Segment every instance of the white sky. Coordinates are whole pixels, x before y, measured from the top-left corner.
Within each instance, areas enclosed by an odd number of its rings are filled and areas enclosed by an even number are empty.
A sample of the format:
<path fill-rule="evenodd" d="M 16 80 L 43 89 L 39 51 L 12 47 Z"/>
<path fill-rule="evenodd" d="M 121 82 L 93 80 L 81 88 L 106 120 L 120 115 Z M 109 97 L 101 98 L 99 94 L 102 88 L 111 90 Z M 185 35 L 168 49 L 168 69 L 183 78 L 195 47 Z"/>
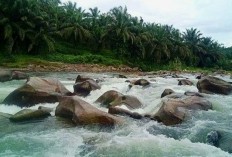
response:
<path fill-rule="evenodd" d="M 128 11 L 131 15 L 140 17 L 141 16 L 144 20 L 144 22 L 152 22 L 171 25 L 183 31 L 187 28 L 196 28 L 202 32 L 204 36 L 208 36 L 219 42 L 227 46 L 232 46 L 232 0 L 61 0 L 62 2 L 66 2 L 70 1 L 72 2 L 76 2 L 78 7 L 81 7 L 87 11 L 90 8 L 98 7 L 102 13 L 107 12 L 114 7 L 123 6 L 127 6 Z"/>

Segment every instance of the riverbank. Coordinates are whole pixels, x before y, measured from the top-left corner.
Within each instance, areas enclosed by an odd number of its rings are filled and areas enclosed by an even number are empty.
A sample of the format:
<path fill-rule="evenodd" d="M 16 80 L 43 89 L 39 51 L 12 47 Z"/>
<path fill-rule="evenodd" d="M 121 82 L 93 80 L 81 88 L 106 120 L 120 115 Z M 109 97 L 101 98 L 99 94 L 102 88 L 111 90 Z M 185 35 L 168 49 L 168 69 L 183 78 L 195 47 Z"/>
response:
<path fill-rule="evenodd" d="M 132 68 L 130 67 L 125 65 L 115 66 L 111 66 L 96 64 L 71 64 L 56 62 L 47 62 L 46 64 L 42 64 L 32 63 L 22 67 L 16 67 L 0 66 L 1 69 L 20 70 L 20 71 L 31 72 L 90 72 L 94 73 L 111 72 L 132 73 L 137 73 L 137 74 L 142 72 L 139 68 L 135 67 L 136 68 Z"/>
<path fill-rule="evenodd" d="M 206 74 L 210 74 L 215 75 L 219 74 L 220 75 L 230 75 L 232 74 L 228 71 L 220 70 L 200 69 L 193 69 L 173 70 L 164 70 L 146 71 L 142 71 L 140 68 L 136 67 L 130 67 L 126 65 L 112 66 L 111 64 L 110 66 L 99 64 L 72 64 L 57 62 L 53 62 L 45 61 L 47 62 L 33 63 L 28 64 L 20 67 L 2 66 L 0 66 L 0 69 L 14 70 L 28 72 L 79 72 L 100 73 L 108 73 L 106 72 L 112 73 L 133 74 L 142 76 L 145 75 L 159 75 L 172 74 L 170 75 L 185 73 L 189 73 L 196 74 L 194 73 L 202 74 L 200 73 Z"/>
<path fill-rule="evenodd" d="M 174 64 L 171 66 L 166 66 L 162 65 L 158 66 L 158 65 L 150 70 L 142 70 L 139 65 L 130 66 L 122 62 L 106 58 L 103 60 L 107 60 L 107 62 L 103 62 L 95 63 L 89 61 L 85 63 L 71 62 L 69 57 L 67 60 L 67 56 L 64 56 L 65 59 L 62 61 L 52 58 L 56 61 L 51 61 L 47 58 L 46 60 L 40 56 L 29 56 L 19 55 L 14 57 L 14 59 L 0 59 L 0 69 L 5 69 L 22 71 L 27 72 L 79 72 L 102 73 L 108 72 L 113 73 L 132 74 L 141 75 L 148 75 L 152 74 L 157 75 L 168 73 L 180 74 L 181 73 L 199 73 L 210 74 L 214 73 L 219 74 L 231 74 L 231 72 L 222 70 L 205 68 L 188 67 L 181 65 Z"/>

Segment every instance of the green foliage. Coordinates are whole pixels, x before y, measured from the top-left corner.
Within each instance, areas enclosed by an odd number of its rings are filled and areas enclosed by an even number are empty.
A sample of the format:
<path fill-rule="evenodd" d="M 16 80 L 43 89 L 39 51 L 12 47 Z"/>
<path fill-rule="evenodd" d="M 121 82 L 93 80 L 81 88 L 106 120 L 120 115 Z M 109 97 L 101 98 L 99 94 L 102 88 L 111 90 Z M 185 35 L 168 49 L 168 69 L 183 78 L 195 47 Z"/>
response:
<path fill-rule="evenodd" d="M 126 64 L 133 66 L 139 67 L 145 70 L 151 70 L 163 68 L 167 68 L 175 70 L 180 70 L 187 66 L 230 69 L 231 65 L 232 55 L 231 48 L 225 48 L 220 44 L 209 37 L 204 37 L 200 31 L 194 28 L 188 29 L 183 33 L 171 26 L 145 22 L 142 18 L 134 17 L 128 13 L 127 7 L 116 7 L 105 13 L 101 13 L 97 7 L 88 9 L 89 11 L 84 10 L 75 3 L 69 2 L 63 4 L 58 0 L 0 0 L 0 50 L 6 60 L 13 59 L 15 55 L 24 54 L 37 56 L 42 55 L 44 59 L 54 61 L 60 61 L 70 63 L 95 63 L 111 65 Z"/>
<path fill-rule="evenodd" d="M 118 60 L 111 58 L 110 58 L 100 55 L 89 54 L 75 55 L 62 54 L 58 53 L 53 53 L 53 54 L 46 55 L 44 59 L 48 60 L 49 61 L 55 61 L 74 64 L 83 63 L 99 64 L 110 65 L 115 65 L 115 66 L 123 64 L 124 63 L 120 60 Z"/>
<path fill-rule="evenodd" d="M 182 70 L 182 63 L 180 59 L 179 58 L 176 58 L 172 61 L 170 61 L 168 66 L 170 67 L 167 69 L 174 70 Z"/>

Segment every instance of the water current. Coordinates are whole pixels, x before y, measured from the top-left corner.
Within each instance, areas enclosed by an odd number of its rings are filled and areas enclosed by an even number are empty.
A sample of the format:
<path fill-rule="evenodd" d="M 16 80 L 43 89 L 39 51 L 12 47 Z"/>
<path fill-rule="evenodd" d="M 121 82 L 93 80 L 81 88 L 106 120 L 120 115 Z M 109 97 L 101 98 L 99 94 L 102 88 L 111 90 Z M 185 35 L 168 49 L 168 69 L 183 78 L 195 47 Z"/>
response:
<path fill-rule="evenodd" d="M 29 122 L 17 123 L 10 122 L 8 118 L 0 115 L 0 157 L 77 157 L 81 156 L 92 157 L 161 157 L 184 157 L 188 156 L 217 157 L 226 157 L 232 156 L 232 126 L 232 95 L 226 96 L 214 94 L 204 94 L 205 97 L 213 103 L 213 110 L 205 111 L 195 111 L 190 113 L 183 123 L 173 126 L 167 126 L 147 119 L 137 120 L 127 117 L 123 117 L 126 121 L 123 126 L 117 126 L 111 129 L 100 128 L 96 126 L 75 126 L 68 121 L 55 117 L 53 112 L 51 117 L 41 120 Z M 142 77 L 134 76 L 133 75 L 126 79 L 113 77 L 113 75 L 108 73 L 102 74 L 84 73 L 84 75 L 96 79 L 100 79 L 101 90 L 91 91 L 91 94 L 83 99 L 99 109 L 107 112 L 107 109 L 101 107 L 94 102 L 100 95 L 109 90 L 115 90 L 125 94 L 136 96 L 144 105 L 144 108 L 135 110 L 141 114 L 150 113 L 154 113 L 159 109 L 161 100 L 160 96 L 164 89 L 170 88 L 179 93 L 183 93 L 186 91 L 198 91 L 196 87 L 197 80 L 194 75 L 188 74 L 181 75 L 189 78 L 196 85 L 192 86 L 177 86 L 178 82 L 177 78 L 167 78 L 157 77 L 151 78 L 147 76 Z M 31 73 L 30 76 L 48 77 L 57 78 L 71 91 L 73 91 L 73 86 L 77 73 Z M 0 83 L 0 102 L 11 92 L 22 85 L 26 80 L 14 81 Z M 206 144 L 206 137 L 209 132 L 214 130 L 220 132 L 221 136 L 218 148 L 210 145 Z M 128 84 L 126 80 L 135 78 L 145 78 L 151 82 L 151 86 L 144 88 L 139 86 L 135 86 L 128 90 Z M 14 114 L 22 109 L 13 105 L 10 106 L 0 103 L 0 111 L 4 113 Z M 56 107 L 59 103 L 50 104 L 39 104 L 30 108 L 36 109 L 39 106 Z M 222 78 L 228 81 L 232 81 L 227 75 Z"/>

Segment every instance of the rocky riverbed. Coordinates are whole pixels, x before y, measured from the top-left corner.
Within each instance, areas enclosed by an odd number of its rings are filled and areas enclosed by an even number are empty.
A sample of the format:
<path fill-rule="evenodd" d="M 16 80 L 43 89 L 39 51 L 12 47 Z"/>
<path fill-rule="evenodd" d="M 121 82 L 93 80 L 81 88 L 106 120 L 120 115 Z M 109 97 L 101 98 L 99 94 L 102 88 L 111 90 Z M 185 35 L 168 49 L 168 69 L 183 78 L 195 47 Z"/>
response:
<path fill-rule="evenodd" d="M 230 93 L 231 87 L 229 83 L 231 80 L 229 75 L 214 74 L 221 80 L 203 76 L 200 82 L 196 78 L 198 74 L 159 71 L 161 72 L 155 72 L 134 74 L 96 73 L 68 72 L 60 72 L 52 73 L 38 72 L 28 73 L 29 78 L 26 85 L 24 80 L 14 80 L 0 83 L 0 100 L 4 102 L 0 104 L 0 121 L 1 125 L 0 142 L 0 156 L 171 156 L 231 156 L 232 148 L 230 143 L 232 135 L 230 122 L 232 109 L 230 104 L 232 100 Z M 221 88 L 222 93 L 213 93 L 212 86 L 219 92 Z M 20 114 L 24 114 L 24 119 L 13 119 L 18 118 Z M 43 106 L 39 108 L 44 112 L 38 112 L 38 106 Z M 43 116 L 38 118 L 38 113 Z M 199 89 L 204 93 L 198 93 Z M 12 118 L 11 114 L 17 114 Z M 47 111 L 46 107 L 52 109 Z M 60 100 L 60 96 L 65 97 Z"/>

